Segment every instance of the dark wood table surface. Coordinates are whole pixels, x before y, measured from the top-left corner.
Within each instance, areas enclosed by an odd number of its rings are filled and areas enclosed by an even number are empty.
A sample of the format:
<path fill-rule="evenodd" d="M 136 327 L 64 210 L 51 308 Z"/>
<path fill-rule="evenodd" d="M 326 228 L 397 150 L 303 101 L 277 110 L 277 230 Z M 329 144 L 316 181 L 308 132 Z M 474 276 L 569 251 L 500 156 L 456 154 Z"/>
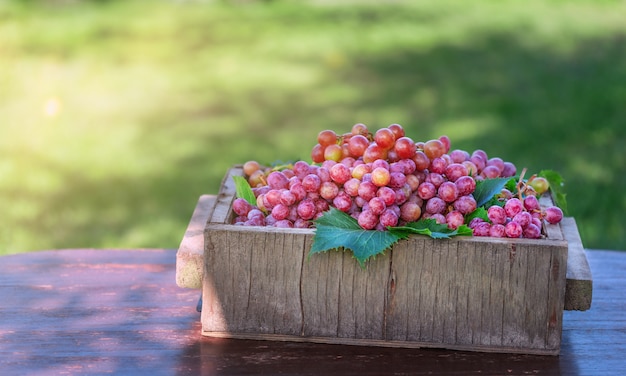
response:
<path fill-rule="evenodd" d="M 465 352 L 430 349 L 405 349 L 207 338 L 200 335 L 200 314 L 195 310 L 200 291 L 177 287 L 175 280 L 176 250 L 107 250 L 78 249 L 27 253 L 0 257 L 0 375 L 81 375 L 86 374 L 213 375 L 473 375 L 626 375 L 626 252 L 588 250 L 587 255 L 593 276 L 593 300 L 591 309 L 583 312 L 565 311 L 561 356 L 538 356 Z"/>

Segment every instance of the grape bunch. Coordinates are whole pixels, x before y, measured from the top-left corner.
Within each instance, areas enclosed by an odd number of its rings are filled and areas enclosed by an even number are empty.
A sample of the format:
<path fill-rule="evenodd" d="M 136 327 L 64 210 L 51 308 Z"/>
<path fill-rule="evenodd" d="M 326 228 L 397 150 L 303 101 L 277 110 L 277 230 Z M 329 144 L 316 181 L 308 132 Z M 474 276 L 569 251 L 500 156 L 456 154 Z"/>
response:
<path fill-rule="evenodd" d="M 298 161 L 290 165 L 271 168 L 262 166 L 257 161 L 248 161 L 242 166 L 256 199 L 256 205 L 251 204 L 242 198 L 234 199 L 235 225 L 307 228 L 314 226 L 314 220 L 333 207 L 352 216 L 364 230 L 381 230 L 429 218 L 454 230 L 465 223 L 468 216 L 478 208 L 473 194 L 477 181 L 500 177 L 514 177 L 517 172 L 515 165 L 496 157 L 489 158 L 484 150 L 476 150 L 471 153 L 458 149 L 450 150 L 450 139 L 445 136 L 423 142 L 416 142 L 406 135 L 402 125 L 392 124 L 372 133 L 364 124 L 356 123 L 349 133 L 339 134 L 332 130 L 321 131 L 311 152 L 312 163 Z M 516 193 L 503 189 L 496 202 L 487 209 L 488 218 L 474 218 L 467 224 L 476 236 L 541 238 L 541 220 L 558 223 L 564 215 L 557 206 L 541 210 L 537 196 L 549 188 L 544 178 L 534 176 L 525 183 L 521 177 Z"/>

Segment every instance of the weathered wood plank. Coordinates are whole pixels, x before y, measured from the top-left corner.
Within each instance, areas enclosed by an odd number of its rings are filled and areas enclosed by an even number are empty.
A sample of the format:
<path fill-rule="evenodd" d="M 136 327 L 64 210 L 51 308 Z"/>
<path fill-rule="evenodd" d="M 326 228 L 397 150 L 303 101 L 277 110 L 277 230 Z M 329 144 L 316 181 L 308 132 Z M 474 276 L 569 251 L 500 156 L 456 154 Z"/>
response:
<path fill-rule="evenodd" d="M 577 310 L 584 311 L 590 309 L 592 300 L 593 290 L 593 286 L 592 275 L 579 233 L 574 218 L 567 217 L 562 220 L 561 225 L 564 235 L 568 242 L 568 257 L 567 266 L 565 299 L 564 310 Z"/>
<path fill-rule="evenodd" d="M 176 282 L 178 286 L 187 288 L 202 289 L 202 278 L 204 270 L 204 230 L 208 220 L 211 216 L 217 200 L 217 196 L 213 195 L 201 195 L 195 208 L 185 233 L 176 254 Z"/>

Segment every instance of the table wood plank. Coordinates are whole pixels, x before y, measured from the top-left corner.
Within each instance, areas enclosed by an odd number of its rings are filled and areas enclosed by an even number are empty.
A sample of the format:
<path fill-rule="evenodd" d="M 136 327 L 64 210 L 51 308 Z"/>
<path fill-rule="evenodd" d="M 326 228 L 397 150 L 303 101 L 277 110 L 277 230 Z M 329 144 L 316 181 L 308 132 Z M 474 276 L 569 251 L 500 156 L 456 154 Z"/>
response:
<path fill-rule="evenodd" d="M 177 287 L 175 280 L 176 250 L 107 250 L 81 249 L 38 252 L 0 257 L 0 375 L 82 374 L 219 375 L 252 375 L 256 374 L 307 375 L 341 374 L 346 375 L 416 375 L 439 374 L 462 375 L 474 374 L 489 375 L 555 374 L 570 375 L 620 375 L 626 367 L 626 292 L 626 252 L 608 251 L 586 251 L 594 278 L 592 307 L 587 311 L 568 311 L 564 313 L 561 356 L 540 356 L 478 353 L 429 349 L 407 349 L 209 338 L 200 336 L 200 315 L 195 309 L 200 291 Z"/>

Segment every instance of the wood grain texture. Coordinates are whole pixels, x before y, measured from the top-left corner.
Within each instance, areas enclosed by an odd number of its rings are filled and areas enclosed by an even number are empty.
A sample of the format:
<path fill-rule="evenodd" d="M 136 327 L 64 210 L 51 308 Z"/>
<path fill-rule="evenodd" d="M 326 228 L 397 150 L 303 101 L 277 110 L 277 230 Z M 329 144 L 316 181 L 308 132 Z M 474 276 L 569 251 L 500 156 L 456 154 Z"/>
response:
<path fill-rule="evenodd" d="M 195 308 L 199 293 L 195 290 L 177 287 L 175 281 L 175 250 L 107 250 L 77 249 L 27 253 L 0 257 L 0 375 L 99 375 L 103 374 L 136 375 L 375 375 L 529 375 L 621 375 L 626 367 L 623 355 L 626 351 L 626 296 L 623 288 L 626 284 L 626 252 L 587 250 L 586 254 L 594 277 L 594 301 L 589 311 L 564 311 L 561 350 L 560 356 L 547 356 L 472 352 L 426 349 L 331 345 L 315 343 L 224 339 L 201 336 L 200 317 Z M 457 262 L 457 269 L 462 270 L 462 263 Z"/>

